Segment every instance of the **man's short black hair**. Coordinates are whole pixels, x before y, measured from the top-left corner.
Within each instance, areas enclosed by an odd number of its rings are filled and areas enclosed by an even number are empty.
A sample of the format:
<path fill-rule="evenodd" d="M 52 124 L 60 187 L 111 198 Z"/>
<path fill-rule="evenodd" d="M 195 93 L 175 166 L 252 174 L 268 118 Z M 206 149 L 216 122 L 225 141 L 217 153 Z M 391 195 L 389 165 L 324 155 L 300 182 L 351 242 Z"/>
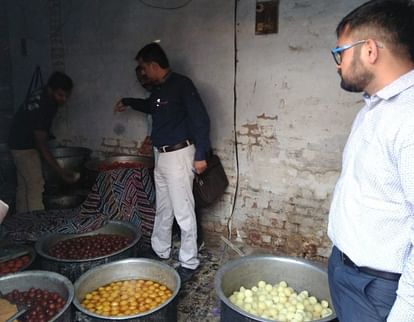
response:
<path fill-rule="evenodd" d="M 164 51 L 159 44 L 155 43 L 150 43 L 143 47 L 137 54 L 135 58 L 136 60 L 141 59 L 145 62 L 147 63 L 151 62 L 155 62 L 159 64 L 160 67 L 165 69 L 170 67 L 169 66 L 169 62 L 167 56 Z"/>
<path fill-rule="evenodd" d="M 357 34 L 363 39 L 370 38 L 383 42 L 392 51 L 397 54 L 404 55 L 409 55 L 414 62 L 414 3 L 410 0 L 371 0 L 356 8 L 343 18 L 337 27 L 336 31 L 338 38 L 344 31 Z"/>
<path fill-rule="evenodd" d="M 51 88 L 53 90 L 61 89 L 65 91 L 66 92 L 70 92 L 73 88 L 73 82 L 71 78 L 63 72 L 55 71 L 49 78 L 47 84 L 47 86 Z"/>

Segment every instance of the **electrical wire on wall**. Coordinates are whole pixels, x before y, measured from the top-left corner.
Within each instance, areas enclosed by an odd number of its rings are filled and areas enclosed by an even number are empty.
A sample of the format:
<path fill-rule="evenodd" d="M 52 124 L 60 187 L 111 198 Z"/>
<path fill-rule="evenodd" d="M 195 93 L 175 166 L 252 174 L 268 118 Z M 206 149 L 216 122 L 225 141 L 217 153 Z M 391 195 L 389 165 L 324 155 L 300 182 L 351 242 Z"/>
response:
<path fill-rule="evenodd" d="M 234 98 L 233 109 L 233 124 L 234 140 L 235 162 L 235 167 L 236 177 L 235 188 L 232 202 L 231 207 L 230 215 L 227 221 L 227 238 L 229 242 L 232 237 L 232 223 L 235 210 L 238 192 L 239 184 L 239 166 L 237 132 L 237 80 L 238 58 L 238 50 L 237 27 L 237 21 L 238 1 L 240 0 L 235 0 L 234 5 L 234 68 L 233 91 Z M 150 0 L 138 0 L 143 4 L 149 7 L 158 9 L 173 10 L 182 8 L 188 5 L 192 0 L 188 0 L 181 4 L 176 6 L 166 7 L 152 4 L 148 2 Z M 223 250 L 222 259 L 227 249 L 228 244 L 225 243 Z"/>
<path fill-rule="evenodd" d="M 182 8 L 188 5 L 193 0 L 187 0 L 183 3 L 178 5 L 169 7 L 156 5 L 149 3 L 149 1 L 141 0 L 138 1 L 145 5 L 152 8 L 168 10 L 174 10 Z"/>
<path fill-rule="evenodd" d="M 238 192 L 239 184 L 239 179 L 240 175 L 239 170 L 239 165 L 237 131 L 237 82 L 238 60 L 238 49 L 237 26 L 237 21 L 238 1 L 240 0 L 235 0 L 234 11 L 234 68 L 233 91 L 234 98 L 233 111 L 233 124 L 234 140 L 235 162 L 235 166 L 236 178 L 235 187 L 230 215 L 227 221 L 227 241 L 223 240 L 225 242 L 221 257 L 222 262 L 228 246 L 232 246 L 231 242 L 232 234 L 232 223 L 235 210 Z M 241 255 L 237 247 L 232 248 Z"/>

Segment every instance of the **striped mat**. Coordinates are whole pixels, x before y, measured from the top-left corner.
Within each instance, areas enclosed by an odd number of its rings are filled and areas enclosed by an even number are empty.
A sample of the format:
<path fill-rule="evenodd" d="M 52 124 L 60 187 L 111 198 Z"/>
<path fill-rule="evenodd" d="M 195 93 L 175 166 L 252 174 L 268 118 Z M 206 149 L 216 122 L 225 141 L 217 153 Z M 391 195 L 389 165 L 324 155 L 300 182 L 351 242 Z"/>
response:
<path fill-rule="evenodd" d="M 8 215 L 3 223 L 6 238 L 18 241 L 35 241 L 45 234 L 54 233 L 81 233 L 91 231 L 100 227 L 108 220 L 117 220 L 131 222 L 141 233 L 141 243 L 149 245 L 154 222 L 155 210 L 155 189 L 151 169 L 145 168 L 137 169 L 118 169 L 102 172 L 98 176 L 96 181 L 86 199 L 80 207 L 71 209 L 29 212 L 21 214 Z"/>

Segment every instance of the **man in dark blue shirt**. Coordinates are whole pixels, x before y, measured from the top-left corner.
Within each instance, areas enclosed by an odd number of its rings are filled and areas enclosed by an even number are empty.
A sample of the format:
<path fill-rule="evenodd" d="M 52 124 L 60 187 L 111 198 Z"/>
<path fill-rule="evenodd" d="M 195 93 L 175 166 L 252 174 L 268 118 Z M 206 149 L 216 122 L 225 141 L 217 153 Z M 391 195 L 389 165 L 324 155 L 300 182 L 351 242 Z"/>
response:
<path fill-rule="evenodd" d="M 210 149 L 209 134 L 209 118 L 204 105 L 196 88 L 189 78 L 171 71 L 167 57 L 162 48 L 157 43 L 151 43 L 142 48 L 138 53 L 136 57 L 139 69 L 151 85 L 151 96 L 147 99 L 123 98 L 115 105 L 115 111 L 120 112 L 125 110 L 126 106 L 130 106 L 135 110 L 151 114 L 153 122 L 152 126 L 151 139 L 155 149 L 155 166 L 154 175 L 157 196 L 156 200 L 157 208 L 152 239 L 152 248 L 160 258 L 169 258 L 171 251 L 171 239 L 174 216 L 181 230 L 181 244 L 179 254 L 179 259 L 181 266 L 177 269 L 183 282 L 190 279 L 199 264 L 197 244 L 197 228 L 194 207 L 194 198 L 192 192 L 194 173 L 201 173 L 207 168 L 206 155 Z"/>

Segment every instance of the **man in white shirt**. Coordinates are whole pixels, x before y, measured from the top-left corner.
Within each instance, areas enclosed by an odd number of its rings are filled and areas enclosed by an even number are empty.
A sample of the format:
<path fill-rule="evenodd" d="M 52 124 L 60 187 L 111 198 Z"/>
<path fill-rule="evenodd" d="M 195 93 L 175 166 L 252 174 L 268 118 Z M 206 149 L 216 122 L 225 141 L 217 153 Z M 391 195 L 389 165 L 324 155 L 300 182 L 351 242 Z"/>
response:
<path fill-rule="evenodd" d="M 351 92 L 363 92 L 365 106 L 357 115 L 343 153 L 342 172 L 335 189 L 329 216 L 328 234 L 334 246 L 329 261 L 328 272 L 332 301 L 340 322 L 375 322 L 379 321 L 398 322 L 414 321 L 414 121 L 414 4 L 407 0 L 374 0 L 361 5 L 342 19 L 337 28 L 337 46 L 332 51 L 341 80 L 341 88 Z"/>

